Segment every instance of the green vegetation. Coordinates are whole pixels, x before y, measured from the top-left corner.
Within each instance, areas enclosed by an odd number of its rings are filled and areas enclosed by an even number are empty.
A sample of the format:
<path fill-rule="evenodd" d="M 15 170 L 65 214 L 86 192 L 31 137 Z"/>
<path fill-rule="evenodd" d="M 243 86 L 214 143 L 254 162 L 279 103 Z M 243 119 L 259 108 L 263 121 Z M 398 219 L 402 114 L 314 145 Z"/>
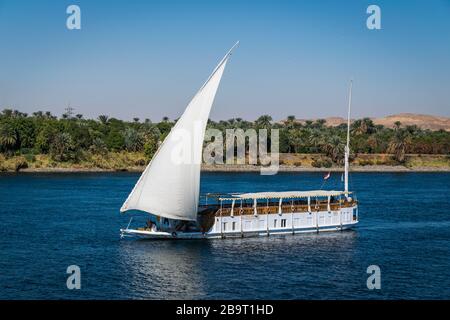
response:
<path fill-rule="evenodd" d="M 129 122 L 101 115 L 96 119 L 85 119 L 79 113 L 75 116 L 67 113 L 58 118 L 47 112 L 37 111 L 30 116 L 17 110 L 5 109 L 0 114 L 0 170 L 18 170 L 29 167 L 38 168 L 100 168 L 114 170 L 122 170 L 145 165 L 156 151 L 159 144 L 167 135 L 175 123 L 166 117 L 159 123 L 153 123 L 149 120 L 141 121 L 137 118 Z M 398 122 L 394 128 L 387 128 L 373 123 L 369 118 L 353 121 L 351 128 L 351 139 L 352 161 L 361 165 L 385 164 L 389 165 L 398 164 L 408 165 L 423 164 L 423 160 L 408 161 L 408 154 L 447 155 L 445 159 L 436 162 L 448 163 L 450 151 L 450 132 L 423 130 L 415 126 L 402 126 Z M 308 164 L 314 167 L 329 167 L 342 164 L 346 133 L 346 125 L 341 125 L 334 127 L 326 126 L 325 120 L 307 121 L 303 124 L 296 121 L 294 116 L 290 116 L 284 121 L 275 124 L 270 116 L 264 115 L 252 122 L 238 118 L 220 122 L 208 121 L 208 128 L 220 129 L 225 135 L 225 129 L 280 129 L 280 152 L 287 154 L 320 154 L 315 159 L 296 159 L 294 165 Z M 362 159 L 364 154 L 393 154 L 384 160 Z"/>
<path fill-rule="evenodd" d="M 125 169 L 131 166 L 142 166 L 153 156 L 158 142 L 169 127 L 165 124 L 152 124 L 148 119 L 142 123 L 137 118 L 132 122 L 126 122 L 103 115 L 99 116 L 97 120 L 83 119 L 82 115 L 73 116 L 65 114 L 59 119 L 48 112 L 36 112 L 31 116 L 15 110 L 5 109 L 0 115 L 0 152 L 2 156 L 0 160 L 0 170 L 22 169 L 33 163 L 34 168 L 45 167 L 67 167 L 79 165 L 108 169 Z M 125 153 L 129 155 L 143 154 L 137 157 L 123 158 Z M 16 165 L 17 160 L 20 159 L 21 164 Z"/>
<path fill-rule="evenodd" d="M 395 128 L 387 128 L 381 125 L 375 125 L 371 119 L 365 118 L 352 122 L 351 127 L 351 158 L 364 154 L 393 154 L 393 160 L 398 164 L 404 164 L 406 160 L 406 154 L 440 154 L 446 155 L 450 154 L 450 132 L 442 130 L 438 131 L 423 130 L 416 126 L 401 127 L 401 123 L 396 123 Z M 241 128 L 245 130 L 252 128 L 276 128 L 280 130 L 280 153 L 298 153 L 305 154 L 320 153 L 326 156 L 326 159 L 318 159 L 318 166 L 331 166 L 330 161 L 335 164 L 342 164 L 346 137 L 347 126 L 343 124 L 335 127 L 327 126 L 325 120 L 307 121 L 303 124 L 296 122 L 294 116 L 289 116 L 286 120 L 273 124 L 271 116 L 263 115 L 254 122 L 245 121 L 240 118 L 217 122 L 210 121 L 208 126 L 223 131 L 228 128 Z"/>

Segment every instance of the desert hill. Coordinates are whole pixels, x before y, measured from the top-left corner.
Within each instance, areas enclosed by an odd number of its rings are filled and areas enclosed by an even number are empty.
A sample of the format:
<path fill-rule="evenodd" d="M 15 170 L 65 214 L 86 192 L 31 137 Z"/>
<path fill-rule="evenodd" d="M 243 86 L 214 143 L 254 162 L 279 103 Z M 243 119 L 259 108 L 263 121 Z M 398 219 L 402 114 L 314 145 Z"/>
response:
<path fill-rule="evenodd" d="M 391 115 L 380 118 L 371 118 L 375 124 L 384 126 L 392 128 L 397 121 L 401 122 L 401 126 L 412 125 L 416 125 L 422 129 L 439 130 L 444 129 L 442 130 L 450 131 L 450 118 L 446 117 L 419 114 L 407 113 L 399 113 L 401 114 Z M 324 119 L 326 121 L 326 125 L 331 126 L 336 126 L 344 123 L 347 121 L 341 117 L 329 117 Z M 297 119 L 296 121 L 303 124 L 308 120 L 305 119 Z M 318 119 L 316 119 L 310 119 L 314 121 Z"/>

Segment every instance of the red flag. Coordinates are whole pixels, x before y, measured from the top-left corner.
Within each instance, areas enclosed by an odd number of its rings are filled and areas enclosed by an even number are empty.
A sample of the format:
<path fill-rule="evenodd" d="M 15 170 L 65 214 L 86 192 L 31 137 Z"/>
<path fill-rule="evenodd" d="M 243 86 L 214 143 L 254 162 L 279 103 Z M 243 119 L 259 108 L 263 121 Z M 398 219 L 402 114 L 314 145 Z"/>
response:
<path fill-rule="evenodd" d="M 328 172 L 324 177 L 323 179 L 326 180 L 330 178 L 331 174 L 331 172 Z"/>

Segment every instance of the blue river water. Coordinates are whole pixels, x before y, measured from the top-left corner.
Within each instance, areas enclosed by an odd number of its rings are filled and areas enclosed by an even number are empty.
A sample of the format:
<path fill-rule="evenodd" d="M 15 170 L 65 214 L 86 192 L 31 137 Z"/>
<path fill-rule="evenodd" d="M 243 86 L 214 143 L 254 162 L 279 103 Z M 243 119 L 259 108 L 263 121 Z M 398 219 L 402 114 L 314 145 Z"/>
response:
<path fill-rule="evenodd" d="M 351 189 L 355 190 L 360 204 L 360 223 L 354 231 L 261 238 L 183 241 L 152 241 L 120 240 L 119 229 L 127 225 L 130 215 L 120 215 L 119 208 L 138 178 L 138 174 L 130 173 L 78 174 L 0 174 L 0 299 L 357 299 L 450 299 L 450 173 L 352 173 L 350 183 Z M 273 176 L 263 176 L 252 173 L 203 173 L 200 192 L 232 192 L 306 190 L 321 188 L 322 173 L 284 173 Z M 66 286 L 67 275 L 66 270 L 69 265 L 79 265 L 81 272 L 81 290 L 68 290 Z M 379 265 L 381 272 L 381 290 L 367 289 L 367 268 L 371 265 Z M 334 189 L 342 187 L 340 174 L 334 174 L 323 188 Z"/>

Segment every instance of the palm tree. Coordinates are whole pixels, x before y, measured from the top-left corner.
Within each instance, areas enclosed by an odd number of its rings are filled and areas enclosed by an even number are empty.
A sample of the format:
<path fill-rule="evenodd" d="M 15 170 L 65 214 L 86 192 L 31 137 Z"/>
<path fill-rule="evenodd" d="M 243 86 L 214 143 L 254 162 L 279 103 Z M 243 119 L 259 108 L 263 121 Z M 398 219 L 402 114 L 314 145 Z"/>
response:
<path fill-rule="evenodd" d="M 366 132 L 366 128 L 365 125 L 362 120 L 358 119 L 359 120 L 355 120 L 351 126 L 352 127 L 351 130 L 353 134 L 358 135 L 364 134 Z"/>
<path fill-rule="evenodd" d="M 61 132 L 56 134 L 52 142 L 50 151 L 53 159 L 57 160 L 58 161 L 67 161 L 73 148 L 73 140 L 70 134 L 66 132 Z"/>
<path fill-rule="evenodd" d="M 289 115 L 287 118 L 287 120 L 291 122 L 295 121 L 296 118 L 295 115 Z"/>
<path fill-rule="evenodd" d="M 19 118 L 26 117 L 27 117 L 27 113 L 23 113 L 17 110 L 14 110 L 13 113 L 13 117 Z"/>
<path fill-rule="evenodd" d="M 343 157 L 345 144 L 344 143 L 340 136 L 334 135 L 329 138 L 329 139 L 324 145 L 323 147 L 326 154 L 331 158 L 333 162 L 338 163 L 342 160 Z"/>
<path fill-rule="evenodd" d="M 294 128 L 295 124 L 295 119 L 296 119 L 294 115 L 290 115 L 286 118 L 285 125 L 287 129 L 291 129 Z"/>
<path fill-rule="evenodd" d="M 397 126 L 396 130 L 395 128 L 395 133 L 392 139 L 389 144 L 388 151 L 389 152 L 394 154 L 394 159 L 401 163 L 405 162 L 405 157 L 407 149 L 411 143 L 411 136 L 407 130 L 402 129 Z"/>
<path fill-rule="evenodd" d="M 144 144 L 143 134 L 132 128 L 126 128 L 125 132 L 124 133 L 124 138 L 125 146 L 128 151 L 132 151 L 135 152 L 141 150 Z"/>
<path fill-rule="evenodd" d="M 144 140 L 145 141 L 147 141 L 149 139 L 155 139 L 159 140 L 160 134 L 161 136 L 161 132 L 159 129 L 157 124 L 153 124 L 150 122 L 144 124 L 146 125 L 142 127 L 139 131 L 139 132 L 142 136 Z"/>
<path fill-rule="evenodd" d="M 102 139 L 97 137 L 98 138 L 94 138 L 90 147 L 90 151 L 95 154 L 106 154 L 107 152 L 107 147 L 105 143 Z"/>
<path fill-rule="evenodd" d="M 412 137 L 420 135 L 422 132 L 421 128 L 416 125 L 407 125 L 404 129 L 410 133 Z"/>
<path fill-rule="evenodd" d="M 269 128 L 271 127 L 271 123 L 273 119 L 272 118 L 270 115 L 262 115 L 255 121 L 255 125 L 260 128 Z"/>
<path fill-rule="evenodd" d="M 313 150 L 314 152 L 318 152 L 320 148 L 324 141 L 322 132 L 318 129 L 312 129 L 310 130 L 309 131 L 309 143 L 313 146 Z"/>
<path fill-rule="evenodd" d="M 305 123 L 305 127 L 307 128 L 311 128 L 313 124 L 313 121 L 311 120 L 306 120 Z"/>
<path fill-rule="evenodd" d="M 326 120 L 324 119 L 317 119 L 313 124 L 314 127 L 320 129 L 322 129 L 324 126 L 326 122 Z"/>
<path fill-rule="evenodd" d="M 54 118 L 50 111 L 46 111 L 45 113 L 45 117 L 51 119 L 49 118 Z"/>
<path fill-rule="evenodd" d="M 109 117 L 106 115 L 100 115 L 99 114 L 98 119 L 103 125 L 106 125 L 108 121 Z"/>
<path fill-rule="evenodd" d="M 365 118 L 357 120 L 352 124 L 352 131 L 355 135 L 366 134 L 371 134 L 375 132 L 376 131 L 376 127 L 373 122 L 370 118 Z"/>
<path fill-rule="evenodd" d="M 371 134 L 375 133 L 376 131 L 376 127 L 372 119 L 368 118 L 363 118 L 363 122 L 365 123 L 366 131 L 366 133 Z"/>
<path fill-rule="evenodd" d="M 294 153 L 298 152 L 303 142 L 304 142 L 302 138 L 301 131 L 299 130 L 291 129 L 290 131 L 289 129 L 288 140 L 288 141 L 290 152 L 294 152 Z"/>
<path fill-rule="evenodd" d="M 6 118 L 8 118 L 12 117 L 13 114 L 13 110 L 11 109 L 4 109 L 2 113 L 2 115 Z"/>
<path fill-rule="evenodd" d="M 18 140 L 18 138 L 16 130 L 10 125 L 7 124 L 5 125 L 0 126 L 0 146 L 5 150 L 12 149 L 16 144 Z"/>
<path fill-rule="evenodd" d="M 138 123 L 140 119 L 138 117 L 134 117 L 133 120 L 135 123 Z"/>
<path fill-rule="evenodd" d="M 370 135 L 368 139 L 366 141 L 367 145 L 369 148 L 369 152 L 371 153 L 375 153 L 379 145 L 380 144 L 378 140 L 378 137 L 375 133 L 374 135 Z"/>

